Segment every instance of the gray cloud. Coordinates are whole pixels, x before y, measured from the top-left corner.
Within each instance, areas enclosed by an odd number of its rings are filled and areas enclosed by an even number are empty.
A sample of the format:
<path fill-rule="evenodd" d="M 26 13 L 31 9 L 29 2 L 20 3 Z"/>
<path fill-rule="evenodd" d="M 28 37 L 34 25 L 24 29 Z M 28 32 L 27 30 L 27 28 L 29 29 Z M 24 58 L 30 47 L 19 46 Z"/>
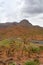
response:
<path fill-rule="evenodd" d="M 43 13 L 43 0 L 25 0 L 24 5 L 23 9 L 22 7 L 22 12 L 33 14 L 36 14 Z"/>

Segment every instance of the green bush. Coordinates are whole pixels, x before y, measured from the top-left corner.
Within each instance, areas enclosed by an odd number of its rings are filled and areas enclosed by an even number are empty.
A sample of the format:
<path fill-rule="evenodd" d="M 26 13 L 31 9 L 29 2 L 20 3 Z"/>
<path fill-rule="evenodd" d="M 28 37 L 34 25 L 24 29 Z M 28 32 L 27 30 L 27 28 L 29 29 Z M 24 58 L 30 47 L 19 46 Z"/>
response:
<path fill-rule="evenodd" d="M 33 53 L 39 53 L 40 52 L 40 48 L 38 47 L 32 47 L 31 50 Z"/>
<path fill-rule="evenodd" d="M 43 46 L 40 46 L 40 50 L 43 50 Z"/>
<path fill-rule="evenodd" d="M 15 63 L 11 62 L 9 63 L 7 64 L 9 65 L 15 65 Z"/>
<path fill-rule="evenodd" d="M 36 59 L 35 57 L 34 62 L 39 63 L 39 61 L 37 57 Z"/>
<path fill-rule="evenodd" d="M 36 62 L 32 61 L 28 61 L 23 65 L 40 65 Z"/>

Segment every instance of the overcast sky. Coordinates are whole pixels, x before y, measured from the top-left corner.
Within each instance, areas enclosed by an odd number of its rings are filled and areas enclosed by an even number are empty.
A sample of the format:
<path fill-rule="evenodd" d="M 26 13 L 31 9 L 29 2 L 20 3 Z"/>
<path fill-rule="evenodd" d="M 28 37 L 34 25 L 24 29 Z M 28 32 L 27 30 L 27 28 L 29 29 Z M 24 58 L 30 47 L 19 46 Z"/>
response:
<path fill-rule="evenodd" d="M 27 19 L 34 25 L 38 25 L 43 26 L 43 0 L 0 0 L 0 23 L 9 22 L 17 21 L 18 22 L 23 19 Z"/>

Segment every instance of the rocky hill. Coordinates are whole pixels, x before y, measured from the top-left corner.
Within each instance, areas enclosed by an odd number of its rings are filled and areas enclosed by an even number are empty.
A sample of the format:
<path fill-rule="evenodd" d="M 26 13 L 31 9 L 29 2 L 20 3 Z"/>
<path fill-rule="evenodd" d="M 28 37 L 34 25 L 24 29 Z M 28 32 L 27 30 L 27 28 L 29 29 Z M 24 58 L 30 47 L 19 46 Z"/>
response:
<path fill-rule="evenodd" d="M 38 26 L 34 26 L 27 20 L 25 19 L 20 22 L 18 24 L 17 22 L 9 23 L 10 22 L 6 23 L 0 23 L 0 40 L 4 39 L 5 38 L 18 37 L 24 38 L 24 37 L 29 40 L 43 40 L 43 27 Z"/>

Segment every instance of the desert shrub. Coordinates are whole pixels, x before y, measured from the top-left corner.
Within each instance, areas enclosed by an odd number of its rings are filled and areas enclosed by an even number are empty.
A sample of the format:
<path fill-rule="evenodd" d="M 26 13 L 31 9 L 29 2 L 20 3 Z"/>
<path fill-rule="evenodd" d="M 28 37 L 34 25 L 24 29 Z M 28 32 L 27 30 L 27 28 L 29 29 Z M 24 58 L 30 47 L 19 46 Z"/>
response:
<path fill-rule="evenodd" d="M 39 64 L 39 59 L 37 58 L 35 58 L 34 61 L 35 62 Z"/>
<path fill-rule="evenodd" d="M 7 65 L 14 65 L 16 64 L 11 62 Z"/>
<path fill-rule="evenodd" d="M 36 62 L 32 61 L 28 61 L 23 64 L 25 65 L 40 65 Z"/>
<path fill-rule="evenodd" d="M 9 41 L 8 39 L 3 39 L 5 40 L 0 41 L 0 45 L 7 46 L 8 46 L 10 42 Z"/>
<path fill-rule="evenodd" d="M 0 41 L 0 46 L 3 46 L 1 45 L 5 46 L 9 46 L 14 44 L 16 42 L 12 39 L 5 39 Z"/>
<path fill-rule="evenodd" d="M 40 50 L 43 50 L 43 46 L 40 46 Z"/>
<path fill-rule="evenodd" d="M 40 52 L 40 48 L 38 47 L 33 46 L 31 49 L 32 52 L 35 53 L 39 53 Z"/>

